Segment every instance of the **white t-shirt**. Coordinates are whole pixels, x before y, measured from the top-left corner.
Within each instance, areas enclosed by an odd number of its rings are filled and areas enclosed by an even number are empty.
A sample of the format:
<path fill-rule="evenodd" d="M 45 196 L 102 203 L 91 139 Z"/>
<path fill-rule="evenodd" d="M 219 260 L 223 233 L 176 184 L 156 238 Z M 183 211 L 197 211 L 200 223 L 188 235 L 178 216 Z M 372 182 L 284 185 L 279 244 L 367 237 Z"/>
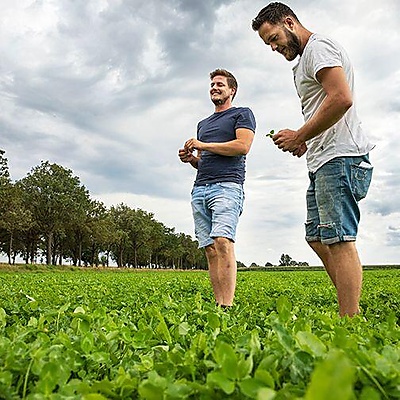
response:
<path fill-rule="evenodd" d="M 354 103 L 354 77 L 351 63 L 345 51 L 338 43 L 318 34 L 312 34 L 305 47 L 297 65 L 293 68 L 294 78 L 296 89 L 301 101 L 302 111 L 305 121 L 309 120 L 321 104 L 326 96 L 322 86 L 317 80 L 316 75 L 319 70 L 328 67 L 342 67 L 344 71 L 353 96 L 353 105 L 337 123 L 319 135 L 307 141 L 307 167 L 312 173 L 324 164 L 335 157 L 365 155 L 374 147 L 369 141 L 361 127 L 361 123 L 358 117 Z"/>

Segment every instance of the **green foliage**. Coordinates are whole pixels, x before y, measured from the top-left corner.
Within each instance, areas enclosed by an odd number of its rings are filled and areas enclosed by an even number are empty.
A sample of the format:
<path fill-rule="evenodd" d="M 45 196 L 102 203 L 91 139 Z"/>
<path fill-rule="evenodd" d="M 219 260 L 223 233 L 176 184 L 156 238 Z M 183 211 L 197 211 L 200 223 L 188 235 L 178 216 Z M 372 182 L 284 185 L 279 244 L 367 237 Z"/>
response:
<path fill-rule="evenodd" d="M 273 135 L 276 133 L 274 132 L 276 131 L 272 130 L 267 134 L 265 135 L 268 137 L 273 138 Z"/>
<path fill-rule="evenodd" d="M 3 184 L 4 182 L 8 182 L 10 179 L 8 164 L 8 159 L 4 156 L 5 152 L 4 150 L 0 149 L 0 183 Z"/>
<path fill-rule="evenodd" d="M 90 199 L 88 190 L 81 183 L 78 177 L 73 175 L 72 171 L 59 165 L 43 161 L 40 165 L 33 168 L 26 177 L 15 183 L 11 182 L 8 171 L 8 162 L 4 155 L 4 151 L 0 149 L 0 252 L 8 255 L 9 264 L 15 263 L 16 256 L 22 257 L 28 265 L 44 259 L 48 265 L 63 264 L 63 260 L 71 261 L 75 266 L 90 265 L 97 266 L 101 263 L 108 266 L 111 258 L 120 267 L 180 268 L 178 269 L 206 268 L 207 264 L 204 252 L 190 236 L 175 232 L 154 219 L 154 215 L 140 209 L 133 209 L 122 203 L 108 209 L 100 202 Z"/>
<path fill-rule="evenodd" d="M 334 292 L 325 272 L 239 272 L 235 306 L 227 312 L 215 306 L 207 272 L 115 272 L 73 271 L 60 273 L 44 271 L 40 272 L 0 273 L 0 398 L 53 399 L 272 399 L 276 400 L 297 399 L 313 400 L 328 399 L 400 399 L 399 286 L 400 270 L 367 271 L 361 302 L 363 314 L 352 319 L 338 317 Z"/>
<path fill-rule="evenodd" d="M 89 195 L 87 190 L 80 182 L 79 178 L 73 175 L 71 170 L 66 169 L 56 164 L 50 164 L 47 160 L 36 167 L 24 178 L 18 182 L 18 186 L 23 193 L 26 204 L 34 219 L 35 224 L 40 231 L 46 236 L 47 242 L 46 254 L 47 264 L 55 264 L 52 255 L 54 235 L 64 227 L 83 217 L 89 201 Z"/>
<path fill-rule="evenodd" d="M 279 261 L 279 266 L 307 266 L 310 265 L 306 262 L 298 262 L 294 260 L 287 254 L 282 254 Z"/>

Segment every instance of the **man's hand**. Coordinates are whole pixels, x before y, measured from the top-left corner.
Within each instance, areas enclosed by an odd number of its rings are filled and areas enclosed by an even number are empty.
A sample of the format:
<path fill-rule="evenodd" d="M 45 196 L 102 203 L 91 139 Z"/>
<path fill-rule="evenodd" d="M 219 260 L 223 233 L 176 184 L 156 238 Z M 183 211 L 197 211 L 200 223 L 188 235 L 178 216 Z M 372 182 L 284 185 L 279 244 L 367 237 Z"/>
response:
<path fill-rule="evenodd" d="M 306 143 L 304 143 L 300 145 L 297 150 L 293 151 L 292 154 L 293 156 L 297 156 L 299 158 L 303 156 L 306 152 L 307 151 L 307 147 Z"/>
<path fill-rule="evenodd" d="M 287 129 L 283 129 L 276 134 L 272 136 L 275 145 L 280 149 L 285 152 L 291 152 L 294 156 L 301 157 L 307 151 L 307 147 L 305 143 L 300 141 L 298 131 Z"/>
<path fill-rule="evenodd" d="M 180 159 L 183 163 L 189 163 L 194 162 L 196 158 L 191 151 L 187 151 L 186 149 L 179 149 L 178 155 Z"/>
<path fill-rule="evenodd" d="M 276 134 L 272 137 L 274 144 L 278 146 L 282 151 L 287 152 L 287 151 L 292 152 L 296 150 L 300 145 L 301 144 L 298 139 L 298 135 L 297 131 L 295 131 L 288 129 L 285 129 L 281 130 Z"/>
<path fill-rule="evenodd" d="M 202 147 L 203 143 L 194 138 L 191 138 L 186 141 L 184 145 L 184 149 L 188 152 L 192 153 L 195 150 L 202 150 Z"/>

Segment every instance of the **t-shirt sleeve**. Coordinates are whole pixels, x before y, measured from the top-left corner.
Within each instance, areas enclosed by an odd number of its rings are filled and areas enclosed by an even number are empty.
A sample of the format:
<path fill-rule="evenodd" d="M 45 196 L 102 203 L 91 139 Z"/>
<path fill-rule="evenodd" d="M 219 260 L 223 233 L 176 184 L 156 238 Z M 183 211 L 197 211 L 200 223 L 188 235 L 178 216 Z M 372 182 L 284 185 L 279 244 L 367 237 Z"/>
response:
<path fill-rule="evenodd" d="M 198 122 L 197 127 L 197 132 L 196 137 L 198 141 L 200 139 L 199 134 L 201 123 L 202 122 Z"/>
<path fill-rule="evenodd" d="M 235 129 L 241 128 L 245 128 L 250 130 L 254 132 L 255 134 L 256 128 L 256 121 L 253 112 L 248 108 L 244 107 L 244 109 L 243 107 L 238 115 L 235 126 Z"/>
<path fill-rule="evenodd" d="M 342 59 L 341 54 L 339 50 L 331 40 L 327 39 L 321 39 L 313 42 L 309 54 L 311 70 L 310 72 L 315 79 L 318 72 L 319 71 L 324 68 L 343 67 Z"/>

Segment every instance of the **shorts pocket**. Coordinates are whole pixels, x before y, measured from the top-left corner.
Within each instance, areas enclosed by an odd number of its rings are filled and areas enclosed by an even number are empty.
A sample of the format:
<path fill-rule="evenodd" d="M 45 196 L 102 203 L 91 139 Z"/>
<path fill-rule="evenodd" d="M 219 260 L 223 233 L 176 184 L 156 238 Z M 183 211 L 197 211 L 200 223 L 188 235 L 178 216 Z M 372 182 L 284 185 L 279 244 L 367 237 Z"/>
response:
<path fill-rule="evenodd" d="M 366 197 L 371 182 L 373 169 L 372 165 L 362 161 L 359 165 L 351 165 L 351 176 L 352 192 L 357 202 L 362 199 Z"/>

